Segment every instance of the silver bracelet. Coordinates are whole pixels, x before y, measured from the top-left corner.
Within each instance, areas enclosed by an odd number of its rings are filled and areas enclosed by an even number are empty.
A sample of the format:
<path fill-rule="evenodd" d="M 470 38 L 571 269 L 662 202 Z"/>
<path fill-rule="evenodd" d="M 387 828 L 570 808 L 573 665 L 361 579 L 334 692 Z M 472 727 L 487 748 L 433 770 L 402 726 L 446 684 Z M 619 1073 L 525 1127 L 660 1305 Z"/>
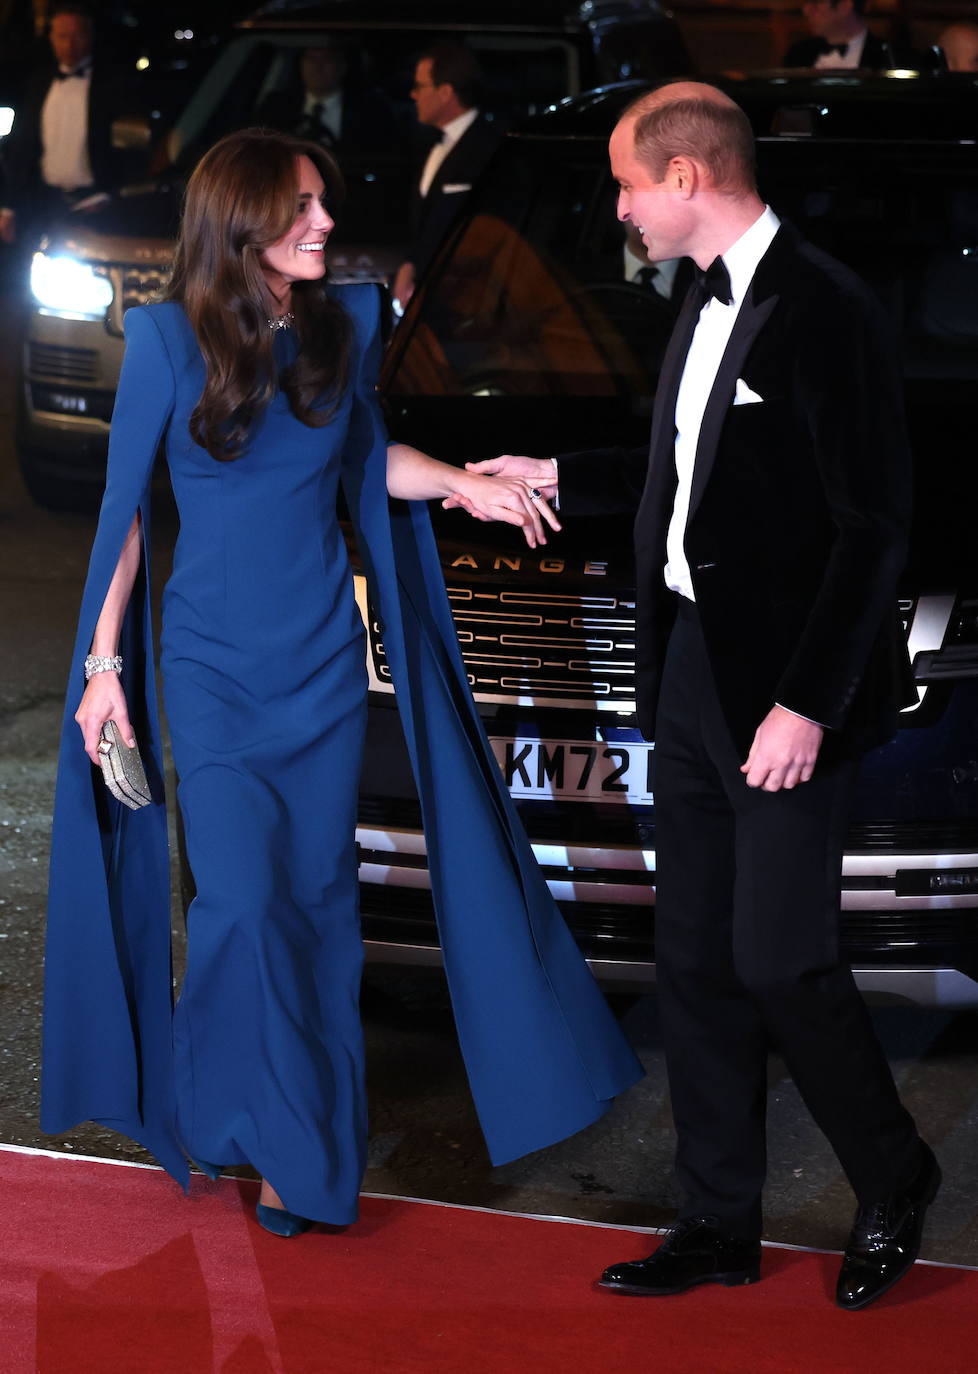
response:
<path fill-rule="evenodd" d="M 96 674 L 110 671 L 120 673 L 123 665 L 123 660 L 121 656 L 109 657 L 89 654 L 84 661 L 84 672 L 86 683 Z"/>

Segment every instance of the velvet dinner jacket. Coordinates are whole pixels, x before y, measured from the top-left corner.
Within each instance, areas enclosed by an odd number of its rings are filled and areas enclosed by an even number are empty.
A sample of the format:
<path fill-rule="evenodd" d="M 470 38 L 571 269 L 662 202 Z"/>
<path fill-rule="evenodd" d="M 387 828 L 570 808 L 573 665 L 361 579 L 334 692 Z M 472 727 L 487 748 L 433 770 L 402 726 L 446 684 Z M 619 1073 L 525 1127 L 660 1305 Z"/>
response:
<path fill-rule="evenodd" d="M 745 758 L 756 728 L 775 702 L 828 727 L 822 754 L 856 754 L 892 736 L 898 710 L 912 700 L 905 642 L 896 614 L 895 589 L 905 558 L 911 503 L 911 466 L 899 369 L 888 320 L 867 287 L 850 271 L 783 225 L 762 258 L 737 319 L 706 406 L 698 442 L 684 545 L 718 695 L 734 740 Z M 663 582 L 667 534 L 676 492 L 674 405 L 698 306 L 687 296 L 664 360 L 655 401 L 650 450 L 611 449 L 558 456 L 561 515 L 635 512 L 637 615 L 636 686 L 640 727 L 652 739 L 662 666 L 678 602 Z M 738 378 L 761 400 L 733 405 Z"/>
<path fill-rule="evenodd" d="M 501 127 L 480 114 L 450 150 L 440 165 L 426 194 L 420 195 L 420 179 L 431 143 L 426 144 L 424 154 L 418 165 L 414 179 L 413 214 L 416 236 L 409 256 L 418 277 L 425 270 L 451 226 L 461 213 L 468 201 L 471 188 L 483 171 L 501 142 Z"/>

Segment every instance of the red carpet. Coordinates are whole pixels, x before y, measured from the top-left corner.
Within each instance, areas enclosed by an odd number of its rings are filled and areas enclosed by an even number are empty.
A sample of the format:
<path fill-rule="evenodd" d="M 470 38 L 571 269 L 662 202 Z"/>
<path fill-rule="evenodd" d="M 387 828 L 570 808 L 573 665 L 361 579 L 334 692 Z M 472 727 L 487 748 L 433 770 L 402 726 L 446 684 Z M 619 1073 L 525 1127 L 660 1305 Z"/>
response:
<path fill-rule="evenodd" d="M 742 1289 L 707 1288 L 672 1300 L 631 1299 L 593 1291 L 591 1281 L 607 1262 L 648 1253 L 654 1241 L 647 1234 L 399 1200 L 364 1198 L 362 1221 L 342 1234 L 318 1231 L 289 1242 L 266 1235 L 250 1219 L 255 1185 L 228 1180 L 213 1184 L 195 1177 L 189 1200 L 157 1170 L 0 1149 L 0 1371 L 4 1374 L 456 1374 L 777 1374 L 909 1374 L 929 1365 L 945 1374 L 970 1374 L 978 1368 L 978 1271 L 919 1265 L 891 1295 L 861 1314 L 841 1313 L 830 1302 L 838 1257 L 766 1248 L 762 1283 Z"/>

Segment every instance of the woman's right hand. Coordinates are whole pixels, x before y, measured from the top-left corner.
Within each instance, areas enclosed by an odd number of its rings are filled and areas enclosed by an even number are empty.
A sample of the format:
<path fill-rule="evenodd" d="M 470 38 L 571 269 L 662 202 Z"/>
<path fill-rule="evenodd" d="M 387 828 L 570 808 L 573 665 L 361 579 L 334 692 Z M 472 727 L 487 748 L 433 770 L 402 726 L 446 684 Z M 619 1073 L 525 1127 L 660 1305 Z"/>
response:
<path fill-rule="evenodd" d="M 134 747 L 136 742 L 129 719 L 126 699 L 117 673 L 112 671 L 95 674 L 89 681 L 74 717 L 82 732 L 85 752 L 96 766 L 102 766 L 98 748 L 102 727 L 107 720 L 114 720 L 122 737 L 130 747 Z"/>

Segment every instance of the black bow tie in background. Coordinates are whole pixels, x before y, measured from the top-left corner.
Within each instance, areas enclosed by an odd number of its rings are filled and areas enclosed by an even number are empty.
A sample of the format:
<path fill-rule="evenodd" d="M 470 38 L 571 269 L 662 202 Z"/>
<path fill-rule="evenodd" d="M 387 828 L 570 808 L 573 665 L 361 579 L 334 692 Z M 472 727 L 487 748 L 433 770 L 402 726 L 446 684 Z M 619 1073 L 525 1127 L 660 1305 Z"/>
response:
<path fill-rule="evenodd" d="M 71 71 L 66 71 L 57 70 L 55 74 L 55 79 L 59 81 L 64 81 L 76 77 L 83 77 L 88 75 L 90 70 L 90 64 L 86 64 Z"/>
<path fill-rule="evenodd" d="M 832 53 L 836 53 L 841 57 L 845 57 L 848 51 L 849 43 L 832 44 L 823 39 L 819 51 L 819 55 L 826 55 Z"/>
<path fill-rule="evenodd" d="M 732 299 L 730 280 L 728 271 L 721 257 L 717 256 L 705 271 L 697 267 L 694 272 L 693 289 L 698 293 L 701 308 L 713 297 L 722 304 L 729 305 Z"/>

